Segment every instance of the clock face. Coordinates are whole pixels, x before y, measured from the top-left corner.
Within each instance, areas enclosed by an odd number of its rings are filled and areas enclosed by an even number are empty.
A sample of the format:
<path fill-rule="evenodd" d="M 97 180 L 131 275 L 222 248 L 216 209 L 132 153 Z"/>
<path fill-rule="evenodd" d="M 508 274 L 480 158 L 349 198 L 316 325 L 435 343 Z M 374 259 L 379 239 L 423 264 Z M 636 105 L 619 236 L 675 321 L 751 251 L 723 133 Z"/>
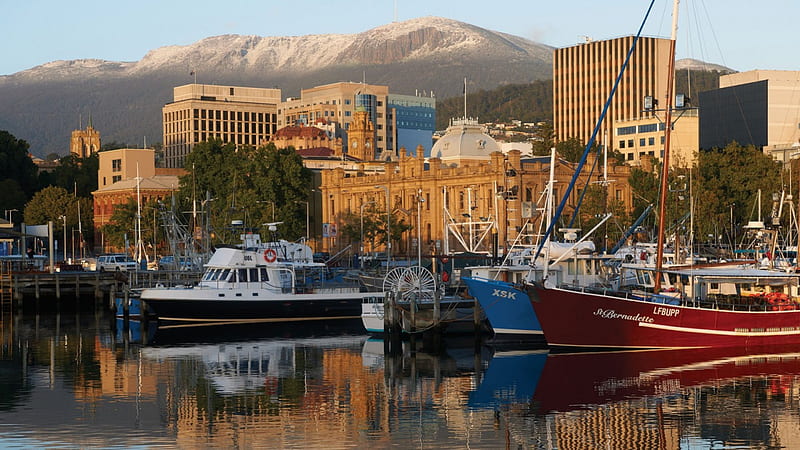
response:
<path fill-rule="evenodd" d="M 366 142 L 365 145 L 366 148 L 369 148 L 371 146 L 370 143 L 371 142 Z"/>
<path fill-rule="evenodd" d="M 353 142 L 352 140 L 351 147 L 356 148 L 358 147 L 358 142 L 354 140 Z"/>

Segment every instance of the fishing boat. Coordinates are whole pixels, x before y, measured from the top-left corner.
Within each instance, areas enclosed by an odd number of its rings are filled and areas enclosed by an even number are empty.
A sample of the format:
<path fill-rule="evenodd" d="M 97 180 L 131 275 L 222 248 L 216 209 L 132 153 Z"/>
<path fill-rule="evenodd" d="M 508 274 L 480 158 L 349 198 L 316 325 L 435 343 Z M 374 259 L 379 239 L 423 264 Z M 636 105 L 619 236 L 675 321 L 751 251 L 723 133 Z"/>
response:
<path fill-rule="evenodd" d="M 245 242 L 241 247 L 218 248 L 206 265 L 202 277 L 196 286 L 153 287 L 141 290 L 140 298 L 158 317 L 159 321 L 210 322 L 243 321 L 275 321 L 341 318 L 359 318 L 363 301 L 374 297 L 383 298 L 382 292 L 364 292 L 358 284 L 330 278 L 326 264 L 313 262 L 313 253 L 307 245 L 281 240 L 262 244 L 258 235 L 244 236 Z"/>
<path fill-rule="evenodd" d="M 672 267 L 664 270 L 665 211 L 670 142 L 675 39 L 677 27 L 677 3 L 675 3 L 670 54 L 662 175 L 657 252 L 652 277 L 654 282 L 651 291 L 632 292 L 618 289 L 599 290 L 587 288 L 555 285 L 554 280 L 548 279 L 521 287 L 530 300 L 550 346 L 604 348 L 685 348 L 787 345 L 800 343 L 800 309 L 798 305 L 798 274 L 743 265 L 723 267 Z M 667 287 L 662 284 L 665 276 L 675 282 Z M 560 212 L 569 192 L 569 187 L 555 216 Z"/>

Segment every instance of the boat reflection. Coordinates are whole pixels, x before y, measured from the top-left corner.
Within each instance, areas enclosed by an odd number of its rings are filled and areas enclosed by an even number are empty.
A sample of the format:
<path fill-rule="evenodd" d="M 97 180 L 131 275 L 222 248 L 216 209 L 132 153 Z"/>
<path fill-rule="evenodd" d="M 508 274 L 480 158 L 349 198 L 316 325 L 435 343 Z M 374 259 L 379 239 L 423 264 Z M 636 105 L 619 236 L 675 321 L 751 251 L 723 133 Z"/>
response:
<path fill-rule="evenodd" d="M 534 395 L 543 369 L 548 356 L 548 350 L 544 347 L 538 348 L 514 350 L 496 351 L 486 363 L 486 368 L 482 375 L 481 381 L 477 388 L 469 394 L 469 406 L 473 408 L 497 408 L 513 404 L 530 402 Z"/>
<path fill-rule="evenodd" d="M 771 384 L 782 376 L 800 374 L 800 346 L 788 347 L 660 350 L 571 353 L 552 353 L 548 355 L 533 399 L 539 413 L 566 411 L 635 398 L 657 397 L 661 398 L 684 394 L 687 389 L 708 386 L 720 386 L 740 383 L 744 380 L 750 383 L 756 378 L 767 381 Z"/>

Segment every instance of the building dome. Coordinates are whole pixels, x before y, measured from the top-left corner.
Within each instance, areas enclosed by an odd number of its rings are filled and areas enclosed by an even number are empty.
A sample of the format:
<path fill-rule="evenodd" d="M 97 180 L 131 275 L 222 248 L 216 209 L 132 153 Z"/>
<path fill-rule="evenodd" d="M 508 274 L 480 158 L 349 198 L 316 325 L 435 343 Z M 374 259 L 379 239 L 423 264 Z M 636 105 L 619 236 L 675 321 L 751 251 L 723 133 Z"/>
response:
<path fill-rule="evenodd" d="M 483 128 L 475 119 L 452 119 L 444 135 L 433 146 L 431 152 L 431 158 L 439 158 L 443 161 L 466 160 L 490 160 L 490 153 L 502 151 L 499 145 L 492 137 L 485 133 Z"/>

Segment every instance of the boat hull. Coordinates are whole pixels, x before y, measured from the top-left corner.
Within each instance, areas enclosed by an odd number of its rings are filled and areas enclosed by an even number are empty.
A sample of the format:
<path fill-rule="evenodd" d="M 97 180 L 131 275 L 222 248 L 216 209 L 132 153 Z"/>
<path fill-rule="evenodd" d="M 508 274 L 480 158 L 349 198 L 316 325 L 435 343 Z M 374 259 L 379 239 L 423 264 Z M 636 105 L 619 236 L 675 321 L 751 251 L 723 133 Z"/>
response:
<path fill-rule="evenodd" d="M 493 330 L 496 339 L 529 340 L 543 340 L 543 330 L 527 294 L 516 288 L 514 284 L 497 280 L 492 280 L 474 277 L 463 277 L 462 280 L 468 287 L 469 294 L 478 301 Z"/>
<path fill-rule="evenodd" d="M 276 321 L 329 318 L 358 318 L 361 313 L 361 304 L 368 296 L 377 294 L 364 293 L 310 294 L 264 295 L 256 296 L 243 294 L 238 297 L 235 291 L 227 291 L 222 298 L 218 290 L 191 289 L 161 289 L 143 290 L 141 297 L 148 307 L 154 311 L 160 321 L 196 321 L 213 322 L 236 321 Z"/>
<path fill-rule="evenodd" d="M 550 346 L 597 348 L 676 348 L 769 346 L 800 344 L 800 310 L 784 311 L 740 311 L 694 307 L 669 304 L 673 299 L 662 297 L 663 303 L 555 288 L 546 288 L 537 284 L 526 289 L 532 296 L 532 305 L 542 325 L 545 337 Z"/>

